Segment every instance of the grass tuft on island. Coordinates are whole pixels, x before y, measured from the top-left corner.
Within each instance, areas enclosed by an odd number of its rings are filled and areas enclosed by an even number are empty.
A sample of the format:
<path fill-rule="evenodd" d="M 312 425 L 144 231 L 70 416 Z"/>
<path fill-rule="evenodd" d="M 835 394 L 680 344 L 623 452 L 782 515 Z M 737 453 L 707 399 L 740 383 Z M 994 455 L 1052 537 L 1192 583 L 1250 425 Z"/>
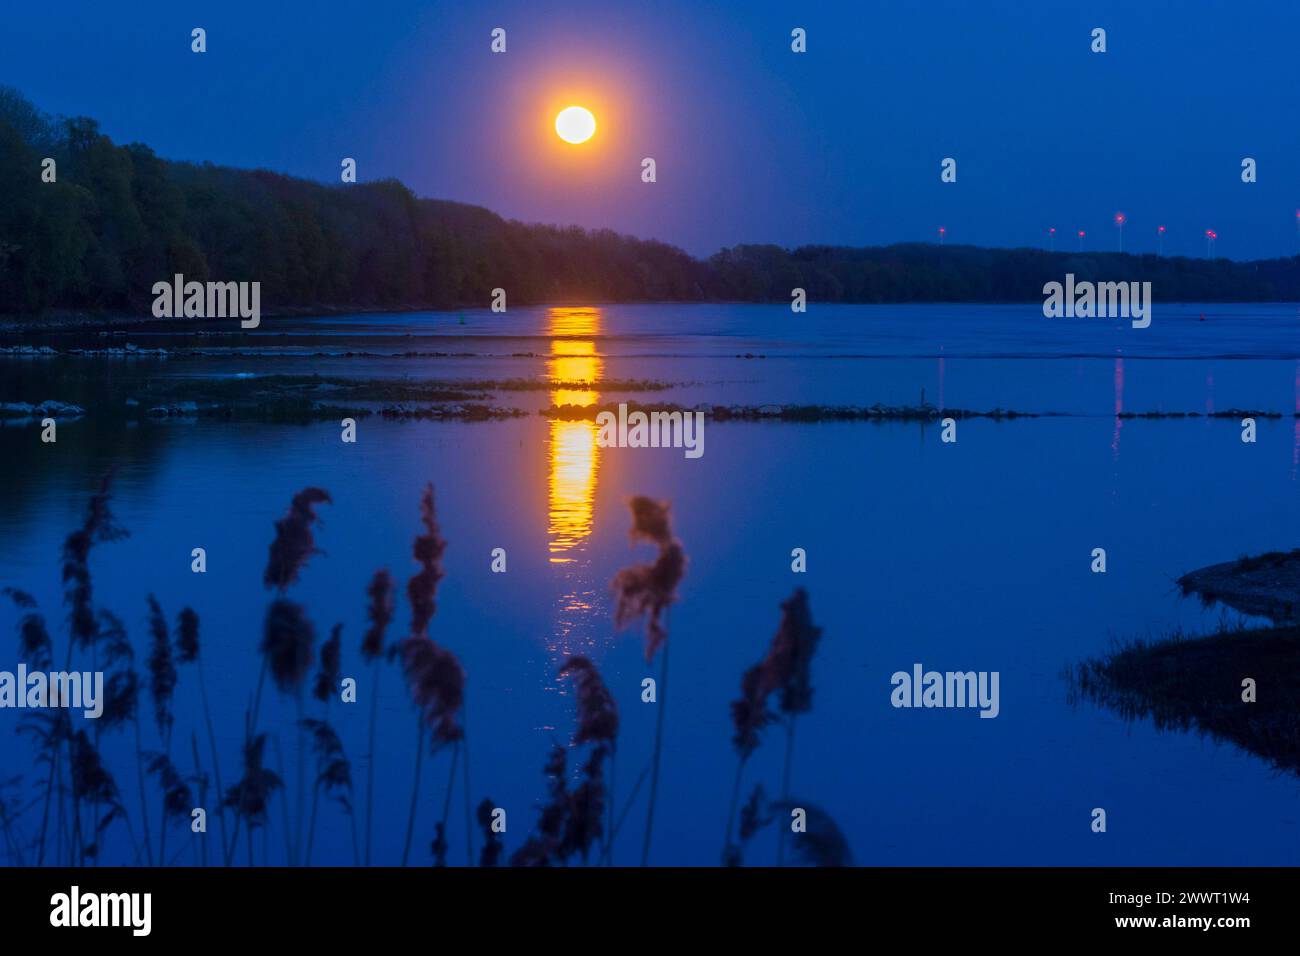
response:
<path fill-rule="evenodd" d="M 1158 730 L 1195 731 L 1214 740 L 1229 742 L 1268 761 L 1273 767 L 1300 775 L 1300 626 L 1284 626 L 1252 629 L 1228 628 L 1210 637 L 1190 638 L 1178 632 L 1157 640 L 1132 640 L 1103 657 L 1085 661 L 1065 671 L 1072 705 L 1085 700 L 1109 708 L 1128 721 L 1151 718 Z M 1255 682 L 1257 700 L 1243 701 L 1243 683 L 1248 677 Z"/>
<path fill-rule="evenodd" d="M 1197 595 L 1206 606 L 1221 603 L 1241 613 L 1266 617 L 1280 624 L 1300 624 L 1300 548 L 1285 552 L 1277 551 L 1255 556 L 1243 556 L 1235 561 L 1218 564 L 1187 573 L 1176 581 L 1184 596 Z"/>
<path fill-rule="evenodd" d="M 1159 419 L 1182 418 L 1237 419 L 1251 418 L 1280 419 L 1285 416 L 1282 412 L 1267 410 L 1228 409 L 1214 412 L 1184 411 L 1172 411 L 1118 412 L 1115 417 L 1121 419 Z M 1296 411 L 1295 417 L 1300 418 L 1300 411 Z"/>

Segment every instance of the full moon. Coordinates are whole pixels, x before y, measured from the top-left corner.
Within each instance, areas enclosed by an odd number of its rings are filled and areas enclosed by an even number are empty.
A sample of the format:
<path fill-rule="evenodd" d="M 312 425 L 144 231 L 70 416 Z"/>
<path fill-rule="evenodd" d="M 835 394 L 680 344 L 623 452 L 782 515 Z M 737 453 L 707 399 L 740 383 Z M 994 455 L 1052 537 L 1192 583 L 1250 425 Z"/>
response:
<path fill-rule="evenodd" d="M 593 136 L 596 128 L 596 122 L 592 113 L 584 107 L 578 106 L 571 106 L 560 111 L 555 120 L 555 129 L 560 138 L 571 144 L 579 144 L 585 142 Z"/>

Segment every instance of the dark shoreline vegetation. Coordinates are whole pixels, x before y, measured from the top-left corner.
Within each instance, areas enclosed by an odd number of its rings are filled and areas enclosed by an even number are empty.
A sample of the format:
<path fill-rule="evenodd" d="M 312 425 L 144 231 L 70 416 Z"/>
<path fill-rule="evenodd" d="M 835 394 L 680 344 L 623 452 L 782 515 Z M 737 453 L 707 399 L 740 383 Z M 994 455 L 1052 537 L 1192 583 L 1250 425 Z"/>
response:
<path fill-rule="evenodd" d="M 1248 629 L 1231 627 L 1211 636 L 1192 638 L 1178 632 L 1157 640 L 1133 640 L 1120 645 L 1108 655 L 1081 663 L 1067 671 L 1071 702 L 1085 700 L 1112 710 L 1129 722 L 1150 717 L 1158 730 L 1186 731 L 1194 729 L 1217 740 L 1230 742 L 1281 770 L 1300 775 L 1300 626 Z M 1255 679 L 1259 688 L 1257 701 L 1243 702 L 1243 679 Z"/>
<path fill-rule="evenodd" d="M 0 401 L 0 422 L 50 418 L 66 421 L 84 418 L 114 420 L 208 419 L 237 422 L 306 423 L 378 417 L 395 420 L 423 419 L 489 421 L 538 415 L 552 421 L 595 421 L 597 415 L 626 404 L 628 411 L 679 413 L 702 411 L 711 422 L 874 422 L 936 423 L 945 418 L 1008 421 L 1055 417 L 1110 417 L 1051 411 L 1034 412 L 1000 408 L 977 410 L 935 406 L 922 395 L 915 405 L 806 405 L 792 404 L 732 405 L 610 400 L 592 405 L 551 405 L 531 411 L 498 403 L 498 394 L 529 394 L 571 390 L 632 394 L 665 392 L 681 386 L 675 382 L 609 379 L 596 382 L 528 379 L 429 380 L 276 374 L 263 376 L 184 378 L 148 378 L 121 388 L 109 396 L 50 398 L 34 401 Z M 1112 417 L 1123 419 L 1279 419 L 1296 413 L 1247 409 L 1226 409 L 1213 412 L 1170 410 L 1122 412 Z"/>
<path fill-rule="evenodd" d="M 1188 573 L 1176 581 L 1184 596 L 1198 595 L 1206 606 L 1221 603 L 1243 614 L 1267 617 L 1281 624 L 1300 624 L 1300 548 L 1287 552 L 1272 552 L 1255 556 L 1243 556 L 1235 561 L 1211 566 Z"/>
<path fill-rule="evenodd" d="M 1300 549 L 1246 557 L 1190 572 L 1176 581 L 1184 596 L 1197 595 L 1207 607 L 1219 602 L 1241 613 L 1270 618 L 1273 626 L 1259 627 L 1224 622 L 1212 636 L 1192 637 L 1177 631 L 1158 639 L 1134 639 L 1118 643 L 1109 654 L 1068 667 L 1064 675 L 1071 704 L 1087 701 L 1111 709 L 1128 721 L 1151 718 L 1157 730 L 1195 731 L 1219 741 L 1227 741 L 1269 762 L 1276 769 L 1300 775 Z"/>
<path fill-rule="evenodd" d="M 1300 257 L 1244 262 L 1090 252 L 1082 253 L 915 243 L 865 248 L 738 245 L 701 260 L 663 242 L 636 239 L 606 230 L 519 223 L 474 205 L 419 198 L 398 181 L 329 185 L 269 172 L 163 160 L 142 144 L 115 145 L 91 119 L 46 117 L 12 88 L 0 87 L 0 315 L 149 315 L 153 284 L 180 274 L 193 281 L 260 281 L 265 314 L 324 313 L 346 310 L 400 310 L 487 306 L 494 288 L 506 288 L 510 304 L 722 301 L 789 303 L 792 288 L 803 288 L 812 302 L 1041 302 L 1043 285 L 1071 272 L 1081 281 L 1151 281 L 1164 302 L 1300 301 Z M 57 181 L 41 182 L 41 162 L 46 156 L 57 160 Z"/>
<path fill-rule="evenodd" d="M 668 693 L 669 610 L 688 565 L 683 544 L 672 532 L 668 503 L 639 496 L 630 500 L 632 541 L 654 547 L 655 559 L 618 570 L 609 584 L 617 600 L 613 626 L 644 625 L 646 662 L 660 661 L 654 753 L 616 813 L 615 776 L 619 712 L 596 667 L 583 656 L 569 657 L 558 673 L 574 681 L 575 730 L 568 746 L 556 742 L 544 764 L 545 794 L 535 825 L 507 861 L 493 801 L 485 795 L 475 806 L 465 714 L 466 676 L 457 656 L 430 636 L 447 545 L 439 529 L 432 484 L 425 487 L 412 555 L 416 569 L 405 586 L 412 621 L 405 637 L 390 640 L 398 587 L 387 568 L 376 571 L 364 588 L 369 626 L 358 645 L 362 667 L 345 671 L 341 623 L 320 644 L 310 610 L 289 595 L 315 555 L 319 508 L 333 503 L 326 490 L 310 486 L 297 493 L 275 528 L 262 583 L 272 594 L 258 651 L 261 661 L 244 716 L 242 755 L 230 786 L 222 783 L 233 762 L 218 750 L 204 681 L 199 614 L 186 606 L 170 627 L 159 599 L 148 596 L 148 653 L 138 652 L 120 617 L 95 602 L 90 561 L 92 550 L 128 535 L 112 516 L 110 476 L 89 501 L 83 524 L 66 537 L 61 558 L 68 641 L 59 649 L 33 597 L 12 587 L 3 589 L 18 611 L 19 659 L 34 670 L 104 668 L 103 714 L 87 729 L 76 729 L 68 709 L 41 707 L 25 712 L 18 729 L 35 745 L 35 774 L 0 780 L 0 830 L 9 862 L 24 865 L 176 864 L 185 859 L 196 865 L 271 864 L 269 833 L 279 810 L 284 852 L 275 840 L 275 863 L 310 865 L 318 821 L 346 816 L 354 865 L 371 865 L 377 689 L 386 665 L 398 665 L 408 687 L 416 721 L 412 792 L 401 865 L 411 862 L 415 823 L 422 800 L 441 812 L 420 859 L 445 867 L 451 849 L 453 796 L 458 786 L 463 794 L 465 864 L 485 866 L 615 865 L 616 844 L 645 782 L 650 781 L 639 863 L 649 863 Z M 738 763 L 720 862 L 739 867 L 756 834 L 779 819 L 778 865 L 785 864 L 785 818 L 805 821 L 788 839 L 796 861 L 813 866 L 851 866 L 852 855 L 841 831 L 825 811 L 790 794 L 790 765 L 796 719 L 812 707 L 811 662 L 822 631 L 813 625 L 806 592 L 798 588 L 781 606 L 781 622 L 762 660 L 744 672 L 731 712 Z M 330 708 L 345 690 L 344 674 L 370 678 L 369 734 L 364 809 L 352 762 L 330 720 Z M 780 799 L 769 800 L 760 782 L 736 816 L 744 768 L 772 723 L 787 733 Z M 101 738 L 120 731 L 133 733 L 139 806 L 127 808 L 117 777 L 102 758 Z M 273 690 L 292 700 L 296 719 L 284 732 L 296 734 L 298 759 L 292 778 L 285 772 L 280 732 L 258 722 L 268 676 Z M 173 704 L 178 687 L 202 701 L 203 725 L 177 728 Z M 133 857 L 105 861 L 104 838 L 121 831 Z M 445 785 L 423 788 L 425 756 L 448 767 Z M 190 827 L 194 807 L 206 808 L 207 828 L 198 834 Z M 149 723 L 155 749 L 144 749 L 142 727 Z M 567 770 L 570 757 L 583 760 L 576 774 Z M 168 857 L 169 835 L 182 846 Z"/>

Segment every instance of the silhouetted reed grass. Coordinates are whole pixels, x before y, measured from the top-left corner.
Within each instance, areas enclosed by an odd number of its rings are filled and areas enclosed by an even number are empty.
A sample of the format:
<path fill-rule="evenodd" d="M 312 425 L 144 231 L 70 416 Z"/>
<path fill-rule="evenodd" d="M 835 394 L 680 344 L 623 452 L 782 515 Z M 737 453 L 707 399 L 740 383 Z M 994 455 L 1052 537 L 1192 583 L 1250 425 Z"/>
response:
<path fill-rule="evenodd" d="M 806 801 L 799 801 L 790 798 L 772 803 L 772 809 L 779 813 L 773 817 L 784 820 L 782 830 L 787 829 L 791 813 L 799 809 L 806 815 L 806 828 L 794 843 L 795 855 L 807 865 L 818 867 L 846 867 L 852 865 L 852 854 L 846 838 L 832 817 L 821 807 Z"/>
<path fill-rule="evenodd" d="M 316 547 L 312 528 L 318 519 L 315 508 L 320 504 L 332 502 L 327 491 L 311 486 L 294 495 L 286 515 L 275 522 L 276 535 L 270 547 L 268 563 L 264 573 L 264 583 L 269 588 L 274 588 L 283 594 L 297 579 L 310 556 L 321 552 Z"/>
<path fill-rule="evenodd" d="M 83 865 L 86 857 L 98 857 L 98 846 L 103 834 L 112 821 L 120 816 L 125 817 L 125 812 L 120 803 L 118 787 L 111 774 L 104 765 L 98 750 L 83 729 L 71 735 L 70 788 L 76 809 L 83 803 L 90 803 L 94 809 L 89 844 L 81 833 L 81 816 L 79 810 L 74 809 L 74 814 L 78 865 Z M 102 817 L 97 809 L 102 806 L 106 808 Z"/>
<path fill-rule="evenodd" d="M 98 633 L 92 598 L 92 586 L 89 565 L 89 556 L 94 544 L 114 541 L 126 536 L 127 532 L 117 525 L 110 508 L 112 474 L 102 480 L 98 491 L 90 497 L 85 519 L 81 527 L 69 534 L 64 543 L 62 576 L 65 589 L 65 603 L 69 608 L 69 628 L 71 639 L 68 649 L 68 660 L 71 660 L 73 646 L 84 649 L 93 643 Z"/>
<path fill-rule="evenodd" d="M 166 858 L 166 840 L 169 824 L 176 820 L 189 819 L 191 809 L 194 805 L 190 781 L 182 777 L 167 753 L 150 752 L 143 755 L 147 760 L 147 773 L 157 776 L 162 795 L 162 808 L 160 828 L 159 860 L 165 864 Z"/>
<path fill-rule="evenodd" d="M 732 846 L 732 832 L 744 768 L 761 741 L 761 731 L 774 720 L 781 719 L 786 735 L 782 780 L 782 800 L 789 798 L 795 722 L 798 715 L 810 711 L 812 704 L 811 662 L 821 636 L 821 629 L 813 625 L 806 591 L 799 587 L 781 606 L 781 621 L 764 657 L 742 674 L 740 697 L 730 705 L 734 731 L 732 741 L 739 757 L 732 790 L 723 855 L 724 862 L 739 854 L 739 849 Z M 783 864 L 786 829 L 781 827 L 778 838 L 778 866 Z M 769 699 L 778 694 L 777 713 L 769 708 Z"/>
<path fill-rule="evenodd" d="M 304 865 L 310 865 L 314 838 L 318 795 L 322 788 L 337 801 L 350 820 L 354 865 L 359 863 L 359 850 L 353 809 L 351 765 L 346 758 L 342 742 L 335 730 L 327 721 L 308 718 L 301 723 L 310 733 L 317 764 Z"/>
<path fill-rule="evenodd" d="M 10 597 L 17 608 L 25 612 L 21 617 L 18 625 L 19 637 L 18 658 L 32 668 L 38 670 L 47 670 L 52 666 L 53 646 L 43 617 L 34 610 L 37 606 L 35 599 L 28 593 L 8 587 L 2 592 Z"/>
<path fill-rule="evenodd" d="M 641 857 L 641 866 L 648 865 L 657 795 L 668 684 L 668 640 L 667 617 L 668 608 L 677 598 L 677 588 L 684 576 L 686 557 L 682 545 L 671 533 L 668 503 L 637 495 L 629 503 L 633 519 L 630 537 L 634 543 L 640 541 L 654 544 L 659 551 L 653 562 L 632 565 L 617 572 L 611 584 L 616 598 L 615 623 L 619 629 L 638 619 L 644 618 L 646 638 L 645 653 L 647 662 L 651 662 L 661 646 L 664 650 L 657 696 L 656 732 L 650 777 L 651 785 Z"/>
<path fill-rule="evenodd" d="M 205 724 L 213 767 L 212 771 L 217 794 L 224 794 L 219 757 L 206 687 L 200 641 L 200 621 L 196 612 L 187 607 L 180 612 L 176 629 L 176 660 L 182 664 L 194 663 L 196 669 Z M 226 806 L 220 802 L 217 808 L 223 849 L 228 843 L 229 837 L 226 820 Z M 205 840 L 203 844 L 205 859 L 207 845 Z M 197 767 L 198 757 L 196 752 L 195 759 Z"/>
<path fill-rule="evenodd" d="M 595 836 L 603 836 L 606 844 L 602 853 L 602 859 L 612 858 L 614 830 L 614 765 L 619 719 L 616 703 L 594 665 L 585 657 L 575 656 L 568 659 L 559 672 L 561 676 L 571 676 L 576 684 L 577 724 L 573 741 L 575 746 L 588 743 L 597 745 L 592 755 L 592 786 L 578 797 L 585 803 L 580 813 L 588 818 L 595 808 L 595 797 L 606 807 L 607 819 Z M 607 754 L 611 766 L 608 785 L 604 783 L 599 774 L 600 765 Z M 585 832 L 593 826 L 587 819 L 578 827 Z"/>
<path fill-rule="evenodd" d="M 423 532 L 415 538 L 411 554 L 420 568 L 407 582 L 407 595 L 412 614 L 411 635 L 399 641 L 395 648 L 417 710 L 418 737 L 412 795 L 401 865 L 406 866 L 414 828 L 426 733 L 431 733 L 434 751 L 449 743 L 458 743 L 464 736 L 459 717 L 463 707 L 465 675 L 456 657 L 429 637 L 428 626 L 436 612 L 437 586 L 444 576 L 442 561 L 446 546 L 438 525 L 433 487 L 430 482 L 422 493 L 420 511 Z"/>
<path fill-rule="evenodd" d="M 572 677 L 576 687 L 576 724 L 572 747 L 588 747 L 587 759 L 582 764 L 578 786 L 570 790 L 567 779 L 568 749 L 558 744 L 553 746 L 544 768 L 549 796 L 540 809 L 536 828 L 511 858 L 511 866 L 545 866 L 565 864 L 578 855 L 586 863 L 593 847 L 611 833 L 606 818 L 612 804 L 603 771 L 604 761 L 614 753 L 619 723 L 617 706 L 594 665 L 584 656 L 569 657 L 560 670 L 560 675 Z M 479 822 L 488 829 L 491 807 L 485 803 L 479 807 Z M 602 858 L 609 852 L 607 842 Z"/>
<path fill-rule="evenodd" d="M 476 812 L 476 819 L 483 833 L 484 843 L 479 862 L 480 867 L 494 867 L 498 865 L 504 849 L 504 845 L 499 835 L 493 828 L 493 816 L 494 806 L 491 798 L 485 798 L 478 806 Z"/>
<path fill-rule="evenodd" d="M 241 778 L 225 795 L 223 803 L 234 811 L 237 821 L 243 821 L 247 838 L 248 864 L 253 865 L 253 830 L 266 824 L 270 799 L 274 792 L 283 786 L 282 778 L 264 766 L 264 753 L 267 734 L 258 734 L 246 740 L 243 749 L 243 770 Z M 227 849 L 227 862 L 234 850 L 234 841 Z M 235 833 L 236 843 L 239 831 L 237 826 Z"/>
<path fill-rule="evenodd" d="M 332 500 L 320 487 L 300 490 L 276 526 L 262 583 L 275 592 L 267 608 L 259 650 L 260 672 L 246 712 L 240 769 L 234 785 L 223 786 L 220 757 L 204 680 L 199 615 L 187 606 L 170 629 L 157 597 L 147 598 L 145 677 L 158 744 L 146 749 L 140 716 L 141 677 L 124 624 L 108 610 L 94 607 L 89 558 L 93 545 L 125 535 L 113 519 L 107 480 L 91 498 L 85 520 L 64 544 L 62 561 L 68 632 L 67 661 L 80 653 L 105 670 L 104 711 L 92 732 L 73 730 L 68 710 L 51 708 L 27 714 L 19 729 L 36 744 L 36 765 L 46 779 L 30 808 L 41 805 L 39 834 L 24 842 L 15 820 L 25 809 L 0 792 L 0 827 L 10 857 L 43 863 L 52 845 L 54 862 L 82 865 L 102 858 L 105 834 L 120 821 L 140 862 L 168 865 L 187 850 L 168 858 L 168 831 L 187 820 L 195 802 L 207 804 L 208 775 L 201 762 L 197 732 L 190 732 L 193 772 L 180 769 L 172 752 L 178 665 L 195 665 L 208 740 L 221 830 L 219 861 L 231 865 L 243 830 L 248 865 L 257 862 L 256 831 L 261 831 L 264 863 L 272 799 L 282 797 L 286 862 L 310 864 L 324 795 L 350 820 L 354 864 L 363 860 L 355 813 L 353 769 L 329 712 L 344 673 L 341 624 L 318 647 L 310 612 L 286 594 L 316 553 L 317 506 Z M 686 553 L 673 533 L 668 504 L 640 496 L 631 500 L 633 542 L 653 545 L 654 559 L 622 569 L 613 577 L 617 626 L 643 621 L 647 662 L 662 654 L 654 750 L 619 813 L 614 802 L 614 764 L 620 723 L 618 707 L 595 665 L 585 657 L 570 657 L 558 672 L 574 685 L 575 727 L 570 746 L 554 746 L 546 763 L 547 793 L 534 830 L 509 858 L 514 866 L 612 862 L 612 846 L 648 777 L 650 786 L 640 862 L 648 863 L 661 763 L 670 642 L 668 616 L 685 571 Z M 421 789 L 421 772 L 426 738 L 434 755 L 450 748 L 448 777 L 429 847 L 434 865 L 446 864 L 451 836 L 449 819 L 458 768 L 464 773 L 467 863 L 474 863 L 473 824 L 484 836 L 479 865 L 496 866 L 506 857 L 505 841 L 493 828 L 493 804 L 486 799 L 472 812 L 465 719 L 466 675 L 456 655 L 430 637 L 447 544 L 438 524 L 431 484 L 420 499 L 420 529 L 411 548 L 417 567 L 405 586 L 411 610 L 411 632 L 396 642 L 385 641 L 394 612 L 394 581 L 385 569 L 375 573 L 366 589 L 368 626 L 358 649 L 374 673 L 369 729 L 365 863 L 371 860 L 377 690 L 382 660 L 399 661 L 417 716 L 416 768 L 401 862 L 408 863 Z M 783 620 L 763 660 L 746 671 L 732 714 L 741 769 L 769 723 L 781 719 L 788 733 L 781 801 L 769 803 L 760 784 L 740 810 L 739 842 L 731 840 L 735 795 L 729 813 L 725 862 L 739 865 L 751 840 L 781 811 L 795 808 L 789 789 L 794 720 L 812 707 L 811 661 L 821 633 L 811 621 L 806 594 L 800 589 L 782 604 Z M 262 691 L 267 678 L 298 708 L 299 759 L 296 809 L 292 818 L 277 736 L 257 730 Z M 129 726 L 134 730 L 142 841 L 101 754 L 100 736 Z M 48 669 L 57 657 L 54 641 L 31 594 L 5 589 L 18 614 L 18 655 L 33 668 Z M 809 823 L 794 847 L 799 861 L 840 866 L 850 860 L 847 844 L 829 816 L 815 806 L 800 803 Z M 158 787 L 161 815 L 155 856 L 147 797 L 150 782 Z M 209 860 L 206 831 L 189 844 L 197 862 Z M 308 692 L 320 704 L 320 717 L 302 714 Z M 267 766 L 267 743 L 273 745 L 276 769 Z M 309 752 L 315 767 L 308 782 L 304 769 Z M 313 681 L 307 681 L 314 661 L 320 665 Z M 310 811 L 303 805 L 310 786 Z"/>
<path fill-rule="evenodd" d="M 394 612 L 394 585 L 390 573 L 384 568 L 374 574 L 367 588 L 368 603 L 367 614 L 369 626 L 364 636 L 361 651 L 363 659 L 370 662 L 373 674 L 368 734 L 366 815 L 365 836 L 365 864 L 369 867 L 371 859 L 374 788 L 375 735 L 379 694 L 380 666 L 385 650 L 385 634 Z"/>

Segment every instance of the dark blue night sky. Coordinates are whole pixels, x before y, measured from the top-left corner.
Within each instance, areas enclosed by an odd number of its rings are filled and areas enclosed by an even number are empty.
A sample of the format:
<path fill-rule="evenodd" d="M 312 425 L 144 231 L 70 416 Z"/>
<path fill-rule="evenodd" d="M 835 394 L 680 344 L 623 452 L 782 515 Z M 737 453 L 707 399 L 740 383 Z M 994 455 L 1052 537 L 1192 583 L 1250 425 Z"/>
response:
<path fill-rule="evenodd" d="M 417 2 L 311 4 L 311 10 L 237 1 L 205 4 L 139 3 L 128 17 L 106 5 L 10 4 L 0 39 L 0 81 L 15 86 L 48 112 L 95 116 L 115 140 L 147 142 L 161 155 L 334 179 L 341 155 L 357 157 L 362 179 L 397 176 L 421 195 L 480 203 L 513 218 L 602 226 L 669 241 L 701 254 L 738 242 L 873 244 L 932 238 L 942 224 L 950 241 L 1002 246 L 1043 244 L 1049 225 L 1070 240 L 1084 228 L 1090 248 L 1115 248 L 1114 213 L 1127 214 L 1126 249 L 1154 249 L 1157 224 L 1167 225 L 1166 253 L 1204 254 L 1203 230 L 1218 231 L 1218 254 L 1238 259 L 1295 253 L 1300 199 L 1300 88 L 1294 74 L 1300 7 L 1289 0 L 1217 2 L 947 2 L 883 3 L 657 2 L 653 4 L 502 2 L 481 5 Z M 536 132 L 546 130 L 548 99 L 564 89 L 605 102 L 603 153 L 582 168 L 561 167 Z M 637 175 L 643 156 L 656 157 L 660 180 L 650 189 Z M 960 163 L 956 185 L 940 184 L 939 162 L 950 155 Z M 808 30 L 808 54 L 790 53 L 789 32 L 798 25 Z M 1240 162 L 1247 155 L 1259 161 L 1259 183 L 1240 182 Z M 190 53 L 189 30 L 208 29 L 209 53 Z M 489 53 L 489 31 L 508 29 L 507 55 Z M 1090 52 L 1090 31 L 1099 25 L 1108 31 L 1108 52 Z"/>

